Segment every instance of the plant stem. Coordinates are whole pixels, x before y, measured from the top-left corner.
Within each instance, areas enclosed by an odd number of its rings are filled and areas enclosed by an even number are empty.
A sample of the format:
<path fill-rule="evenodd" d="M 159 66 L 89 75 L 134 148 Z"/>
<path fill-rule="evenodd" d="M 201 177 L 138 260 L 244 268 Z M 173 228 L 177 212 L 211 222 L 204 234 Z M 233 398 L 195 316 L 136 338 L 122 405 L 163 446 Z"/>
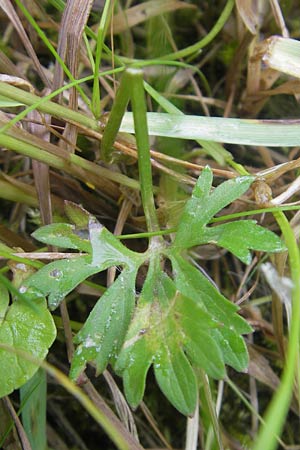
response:
<path fill-rule="evenodd" d="M 36 139 L 31 145 L 29 142 L 30 135 L 18 133 L 17 138 L 9 135 L 0 135 L 0 145 L 5 148 L 15 151 L 20 154 L 24 155 L 45 163 L 52 167 L 63 170 L 68 173 L 85 182 L 89 181 L 96 187 L 102 189 L 106 193 L 112 195 L 114 192 L 114 186 L 108 180 L 119 183 L 134 189 L 138 189 L 139 185 L 138 181 L 130 178 L 120 173 L 116 173 L 110 170 L 100 166 L 77 155 L 71 154 L 61 149 L 58 155 L 57 150 L 48 144 L 47 149 L 42 148 L 43 142 L 38 147 L 38 142 Z M 119 197 L 117 191 L 114 196 L 115 198 Z"/>
<path fill-rule="evenodd" d="M 146 103 L 145 98 L 143 82 L 143 73 L 140 69 L 132 68 L 126 71 L 129 82 L 130 80 L 131 96 L 131 101 L 133 113 L 135 133 L 138 151 L 138 157 L 139 175 L 141 191 L 142 201 L 144 209 L 148 232 L 158 231 L 159 227 L 157 219 L 153 194 L 152 175 L 150 149 L 148 132 Z"/>
<path fill-rule="evenodd" d="M 276 211 L 274 215 L 285 239 L 289 254 L 289 262 L 293 286 L 292 295 L 292 317 L 285 364 L 283 373 L 279 387 L 274 396 L 264 417 L 265 423 L 260 430 L 258 437 L 254 445 L 253 450 L 274 450 L 277 445 L 277 435 L 280 435 L 282 430 L 289 406 L 292 395 L 296 371 L 299 366 L 299 348 L 300 326 L 299 315 L 300 317 L 300 281 L 299 277 L 300 269 L 300 256 L 295 235 L 287 219 L 282 211 Z M 299 382 L 299 373 L 297 382 Z"/>
<path fill-rule="evenodd" d="M 159 59 L 173 60 L 182 58 L 190 56 L 194 54 L 198 54 L 201 49 L 210 43 L 223 28 L 229 17 L 231 13 L 234 6 L 235 2 L 234 0 L 228 0 L 223 11 L 214 26 L 206 36 L 201 40 L 197 43 L 183 49 L 164 56 Z"/>
<path fill-rule="evenodd" d="M 99 125 L 97 121 L 79 112 L 72 110 L 69 108 L 50 101 L 51 99 L 55 97 L 60 93 L 72 87 L 90 80 L 94 78 L 91 74 L 90 76 L 79 79 L 67 84 L 52 92 L 48 96 L 40 97 L 10 85 L 4 82 L 0 82 L 0 94 L 7 98 L 12 99 L 28 106 L 7 123 L 6 125 L 0 128 L 0 133 L 4 133 L 8 129 L 26 116 L 30 111 L 35 110 L 50 114 L 57 118 L 70 120 L 88 128 L 95 130 L 99 130 Z M 98 76 L 108 75 L 122 71 L 124 69 L 115 69 L 113 70 L 105 71 L 98 74 Z"/>

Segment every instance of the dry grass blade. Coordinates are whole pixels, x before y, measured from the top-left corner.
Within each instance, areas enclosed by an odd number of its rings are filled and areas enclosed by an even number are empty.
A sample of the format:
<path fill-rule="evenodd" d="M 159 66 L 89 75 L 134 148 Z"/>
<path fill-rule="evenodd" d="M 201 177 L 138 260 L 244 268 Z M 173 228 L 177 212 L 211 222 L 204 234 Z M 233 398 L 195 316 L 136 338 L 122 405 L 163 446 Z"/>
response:
<path fill-rule="evenodd" d="M 268 3 L 264 1 L 256 1 L 240 0 L 236 0 L 236 4 L 238 12 L 244 23 L 246 27 L 250 32 L 251 34 L 256 35 L 263 21 L 264 15 L 266 14 L 268 7 Z"/>
<path fill-rule="evenodd" d="M 270 0 L 271 8 L 272 6 L 273 13 L 275 20 L 281 31 L 283 37 L 287 38 L 289 37 L 289 33 L 287 28 L 285 22 L 280 5 L 278 0 Z"/>
<path fill-rule="evenodd" d="M 32 252 L 36 249 L 34 245 L 29 241 L 23 237 L 9 229 L 9 228 L 2 224 L 0 224 L 0 230 L 1 242 L 5 244 L 10 247 L 17 247 L 22 249 L 25 251 Z"/>
<path fill-rule="evenodd" d="M 199 430 L 199 404 L 197 404 L 196 410 L 194 416 L 187 419 L 187 428 L 186 437 L 185 450 L 196 450 L 198 446 Z M 222 446 L 219 450 L 223 450 Z"/>
<path fill-rule="evenodd" d="M 279 378 L 276 374 L 272 369 L 267 359 L 251 345 L 248 345 L 248 348 L 250 356 L 250 363 L 248 369 L 249 375 L 253 376 L 257 380 L 269 387 L 274 391 L 276 390 L 280 382 Z"/>
<path fill-rule="evenodd" d="M 37 208 L 39 205 L 35 187 L 28 184 L 3 173 L 0 173 L 0 198 L 8 199 L 12 201 L 21 202 L 29 206 Z M 63 200 L 56 196 L 57 195 L 52 195 L 51 202 L 53 205 L 56 212 L 63 215 L 64 208 L 63 204 Z"/>
<path fill-rule="evenodd" d="M 276 95 L 283 94 L 293 95 L 300 94 L 300 81 L 298 80 L 290 80 L 272 89 L 266 90 L 260 90 L 258 98 L 261 96 L 267 96 L 267 97 Z"/>
<path fill-rule="evenodd" d="M 29 81 L 25 80 L 21 77 L 15 76 L 14 75 L 0 74 L 0 81 L 10 85 L 13 86 L 23 89 L 32 93 L 34 92 L 34 89 L 32 85 Z"/>
<path fill-rule="evenodd" d="M 34 177 L 35 184 L 39 201 L 39 205 L 41 214 L 42 222 L 44 225 L 52 223 L 52 210 L 50 189 L 49 172 L 49 166 L 36 160 L 32 160 L 32 165 Z M 41 118 L 40 114 L 36 111 L 31 111 L 27 117 L 33 121 L 28 124 L 28 131 L 49 143 L 50 135 L 49 131 L 44 125 L 40 125 L 39 122 Z M 50 124 L 50 118 L 48 115 L 44 115 L 44 120 Z"/>
<path fill-rule="evenodd" d="M 4 74 L 15 76 L 21 78 L 22 76 L 22 74 L 21 73 L 17 67 L 8 57 L 1 49 L 0 52 L 0 72 Z"/>
<path fill-rule="evenodd" d="M 19 17 L 11 3 L 10 0 L 1 0 L 0 6 L 7 15 L 20 37 L 24 46 L 26 49 L 39 75 L 45 86 L 50 87 L 49 81 L 45 75 L 43 68 L 40 63 L 35 51 L 25 31 L 21 21 Z"/>
<path fill-rule="evenodd" d="M 113 17 L 113 33 L 118 34 L 123 32 L 130 28 L 143 22 L 151 18 L 152 17 L 159 16 L 162 14 L 184 8 L 195 8 L 195 6 L 182 1 L 174 0 L 151 0 L 134 6 L 126 10 L 122 11 Z"/>
<path fill-rule="evenodd" d="M 19 418 L 9 398 L 10 397 L 5 397 L 3 400 L 15 424 L 22 448 L 22 450 L 32 450 L 30 443 Z"/>
<path fill-rule="evenodd" d="M 93 2 L 93 0 L 68 0 L 62 17 L 58 41 L 58 53 L 63 61 L 66 63 L 74 79 L 78 77 L 78 69 L 80 53 L 80 43 L 84 29 L 88 19 Z M 74 152 L 74 148 L 77 140 L 77 128 L 75 125 L 67 123 L 64 133 L 64 136 L 69 142 L 66 147 L 68 151 Z M 63 67 L 56 61 L 53 79 L 53 91 L 63 85 L 64 79 Z M 78 93 L 75 87 L 73 87 L 70 92 L 69 101 L 69 108 L 76 111 L 78 107 Z M 61 103 L 62 97 L 62 93 L 58 98 L 58 102 Z"/>
<path fill-rule="evenodd" d="M 297 40 L 276 36 L 272 36 L 253 47 L 251 51 L 251 57 L 249 58 L 247 84 L 247 95 L 243 102 L 242 110 L 248 115 L 257 115 L 265 104 L 269 96 L 279 94 L 298 94 L 298 80 L 289 80 L 282 85 L 277 87 L 273 90 L 269 90 L 282 73 L 295 77 L 300 78 L 300 63 L 299 52 L 300 44 Z M 262 70 L 262 62 L 263 62 L 266 69 Z"/>
<path fill-rule="evenodd" d="M 127 443 L 130 450 L 144 450 L 144 449 L 133 436 L 131 433 L 129 433 L 123 424 L 108 406 L 103 399 L 99 394 L 90 381 L 88 381 L 83 387 L 84 391 L 93 402 L 97 408 L 105 414 L 111 422 L 115 424 L 115 425 L 119 430 L 122 434 L 124 439 Z"/>
<path fill-rule="evenodd" d="M 137 431 L 133 414 L 121 391 L 108 370 L 105 370 L 103 374 L 104 377 L 109 386 L 110 390 L 111 391 L 116 409 L 120 418 L 128 430 L 139 443 L 138 433 Z"/>
<path fill-rule="evenodd" d="M 57 51 L 63 61 L 67 61 L 70 65 L 69 69 L 75 78 L 78 67 L 78 50 L 83 31 L 86 24 L 93 1 L 79 0 L 68 0 L 65 7 L 60 26 Z M 53 91 L 63 85 L 64 75 L 62 66 L 56 61 L 53 79 Z M 75 57 L 75 61 L 72 61 L 72 57 Z M 59 103 L 61 99 L 59 95 Z"/>

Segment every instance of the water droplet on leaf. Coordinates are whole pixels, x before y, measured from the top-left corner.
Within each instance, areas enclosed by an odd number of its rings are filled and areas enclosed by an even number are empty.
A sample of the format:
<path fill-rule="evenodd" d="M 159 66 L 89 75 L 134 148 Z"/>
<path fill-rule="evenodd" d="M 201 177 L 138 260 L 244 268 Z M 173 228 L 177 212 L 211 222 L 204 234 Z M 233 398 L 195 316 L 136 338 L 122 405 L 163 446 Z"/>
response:
<path fill-rule="evenodd" d="M 57 269 L 52 270 L 49 274 L 49 276 L 50 276 L 56 279 L 60 279 L 63 275 L 63 272 Z"/>

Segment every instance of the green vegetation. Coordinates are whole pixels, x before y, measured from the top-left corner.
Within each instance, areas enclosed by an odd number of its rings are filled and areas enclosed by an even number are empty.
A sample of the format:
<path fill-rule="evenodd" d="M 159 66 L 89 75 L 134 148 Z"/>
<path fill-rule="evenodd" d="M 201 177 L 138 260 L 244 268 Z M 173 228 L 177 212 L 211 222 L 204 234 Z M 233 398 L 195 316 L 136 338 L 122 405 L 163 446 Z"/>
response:
<path fill-rule="evenodd" d="M 298 246 L 299 130 L 296 101 L 299 91 L 300 68 L 296 2 L 247 2 L 240 0 L 205 2 L 171 0 L 79 2 L 48 0 L 37 3 L 16 1 L 2 3 L 2 18 L 6 31 L 1 39 L 0 62 L 0 148 L 1 160 L 0 187 L 1 220 L 0 229 L 0 447 L 31 450 L 116 448 L 137 450 L 158 448 L 196 450 L 300 448 L 298 433 L 299 408 L 300 258 Z"/>

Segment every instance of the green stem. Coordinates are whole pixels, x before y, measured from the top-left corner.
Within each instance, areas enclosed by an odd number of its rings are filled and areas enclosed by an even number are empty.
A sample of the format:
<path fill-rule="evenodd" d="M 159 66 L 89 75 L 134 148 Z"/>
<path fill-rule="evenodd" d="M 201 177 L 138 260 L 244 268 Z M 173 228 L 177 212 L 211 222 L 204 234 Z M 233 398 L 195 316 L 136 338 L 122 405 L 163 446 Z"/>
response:
<path fill-rule="evenodd" d="M 0 94 L 8 98 L 29 106 L 24 110 L 18 114 L 4 126 L 0 128 L 0 133 L 4 132 L 26 116 L 30 111 L 35 110 L 50 114 L 57 118 L 70 120 L 78 123 L 86 127 L 94 130 L 98 130 L 99 126 L 97 121 L 67 107 L 51 102 L 49 101 L 60 93 L 72 87 L 90 80 L 94 78 L 91 74 L 90 76 L 77 80 L 63 86 L 44 97 L 40 97 L 15 87 L 3 82 L 0 82 Z M 123 68 L 101 72 L 98 76 L 103 76 L 123 71 Z"/>
<path fill-rule="evenodd" d="M 165 59 L 172 60 L 183 58 L 194 54 L 199 52 L 203 48 L 211 42 L 222 29 L 224 25 L 228 19 L 234 6 L 235 2 L 234 0 L 228 0 L 223 11 L 214 26 L 206 36 L 200 41 L 195 44 L 173 53 L 161 57 L 161 59 Z"/>
<path fill-rule="evenodd" d="M 15 151 L 20 154 L 24 155 L 45 163 L 52 167 L 63 170 L 68 173 L 85 182 L 89 181 L 99 189 L 103 189 L 106 194 L 112 195 L 114 186 L 109 183 L 108 180 L 119 183 L 134 189 L 139 189 L 139 183 L 134 179 L 132 179 L 123 174 L 114 172 L 110 170 L 100 166 L 77 155 L 71 154 L 61 149 L 58 155 L 55 146 L 52 151 L 51 143 L 47 145 L 47 150 L 44 150 L 41 145 L 39 148 L 37 137 L 31 144 L 29 141 L 32 135 L 28 135 L 28 138 L 17 134 L 16 137 L 4 134 L 0 136 L 0 145 L 8 149 Z"/>
<path fill-rule="evenodd" d="M 148 231 L 152 232 L 159 230 L 159 225 L 157 219 L 153 193 L 151 161 L 149 139 L 148 132 L 146 103 L 143 82 L 143 72 L 139 69 L 131 68 L 126 71 L 128 79 L 130 83 L 132 111 L 133 111 L 135 135 L 138 149 L 138 157 L 139 175 L 142 199 Z"/>
<path fill-rule="evenodd" d="M 292 298 L 292 317 L 285 364 L 281 381 L 278 389 L 273 397 L 266 414 L 264 418 L 265 422 L 260 431 L 252 450 L 274 450 L 277 445 L 277 439 L 276 435 L 280 435 L 282 431 L 288 410 L 292 395 L 296 371 L 299 366 L 299 347 L 300 325 L 299 316 L 300 318 L 300 281 L 299 277 L 300 269 L 300 255 L 295 236 L 289 223 L 283 212 L 279 211 L 274 213 L 275 217 L 284 237 L 289 253 L 289 261 L 292 283 L 293 283 Z"/>

